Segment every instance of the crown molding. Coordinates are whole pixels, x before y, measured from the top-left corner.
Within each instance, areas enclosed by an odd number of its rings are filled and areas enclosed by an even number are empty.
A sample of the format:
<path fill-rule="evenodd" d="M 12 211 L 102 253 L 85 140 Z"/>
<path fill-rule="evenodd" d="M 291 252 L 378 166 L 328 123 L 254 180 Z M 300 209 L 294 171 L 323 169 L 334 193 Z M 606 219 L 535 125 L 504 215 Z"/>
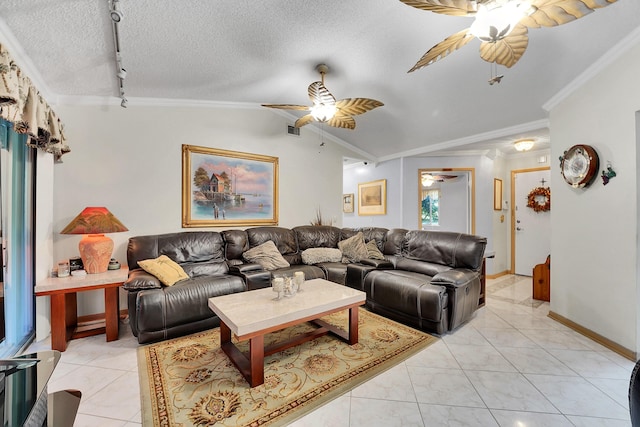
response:
<path fill-rule="evenodd" d="M 4 20 L 0 16 L 0 43 L 5 46 L 24 74 L 29 77 L 35 87 L 50 105 L 55 105 L 57 100 L 57 95 L 53 93 L 42 77 L 36 66 L 24 50 Z"/>
<path fill-rule="evenodd" d="M 539 120 L 530 122 L 465 137 L 436 144 L 430 145 L 416 149 L 402 152 L 378 158 L 379 162 L 391 160 L 401 157 L 410 157 L 419 156 L 437 151 L 442 151 L 474 143 L 511 136 L 520 133 L 533 131 L 549 127 L 549 120 L 546 118 Z"/>
<path fill-rule="evenodd" d="M 606 53 L 584 71 L 576 78 L 545 103 L 541 107 L 548 112 L 555 108 L 560 103 L 605 69 L 639 43 L 640 43 L 640 27 L 638 27 L 614 46 Z"/>

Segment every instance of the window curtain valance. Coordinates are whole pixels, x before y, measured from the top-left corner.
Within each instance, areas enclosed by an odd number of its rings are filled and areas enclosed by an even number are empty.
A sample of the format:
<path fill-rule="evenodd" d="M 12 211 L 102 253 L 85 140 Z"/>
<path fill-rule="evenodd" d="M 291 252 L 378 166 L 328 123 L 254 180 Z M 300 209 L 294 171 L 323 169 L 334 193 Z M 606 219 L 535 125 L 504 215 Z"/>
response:
<path fill-rule="evenodd" d="M 14 128 L 15 132 L 28 135 L 27 145 L 53 154 L 56 161 L 60 161 L 62 156 L 70 151 L 65 139 L 62 123 L 52 109 L 33 85 L 30 79 L 23 74 L 4 46 L 0 43 L 0 117 L 12 123 Z"/>

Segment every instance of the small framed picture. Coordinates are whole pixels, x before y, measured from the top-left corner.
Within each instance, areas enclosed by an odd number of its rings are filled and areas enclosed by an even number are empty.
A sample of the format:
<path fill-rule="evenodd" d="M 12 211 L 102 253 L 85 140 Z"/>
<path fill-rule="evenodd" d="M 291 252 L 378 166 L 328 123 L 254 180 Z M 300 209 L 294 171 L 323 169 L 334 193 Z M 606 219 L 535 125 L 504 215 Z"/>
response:
<path fill-rule="evenodd" d="M 348 194 L 343 194 L 343 212 L 346 213 L 353 213 L 354 211 L 354 196 L 353 192 Z"/>
<path fill-rule="evenodd" d="M 358 184 L 358 215 L 386 215 L 386 179 L 382 179 L 380 180 Z"/>

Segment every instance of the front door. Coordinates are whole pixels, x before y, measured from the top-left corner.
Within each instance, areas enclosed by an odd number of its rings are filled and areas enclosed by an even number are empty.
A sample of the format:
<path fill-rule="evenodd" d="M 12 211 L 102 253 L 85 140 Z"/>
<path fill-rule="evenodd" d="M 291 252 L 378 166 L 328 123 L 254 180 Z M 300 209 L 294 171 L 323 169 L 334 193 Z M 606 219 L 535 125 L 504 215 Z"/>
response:
<path fill-rule="evenodd" d="M 543 188 L 550 187 L 550 171 L 548 167 L 544 169 L 524 170 L 513 170 L 513 186 L 515 194 L 512 216 L 512 234 L 515 238 L 514 260 L 512 262 L 512 268 L 515 262 L 515 274 L 520 275 L 531 276 L 534 266 L 545 262 L 546 258 L 550 253 L 550 211 L 538 210 L 527 206 L 530 194 L 536 203 L 544 203 L 544 197 L 539 195 L 533 196 Z"/>

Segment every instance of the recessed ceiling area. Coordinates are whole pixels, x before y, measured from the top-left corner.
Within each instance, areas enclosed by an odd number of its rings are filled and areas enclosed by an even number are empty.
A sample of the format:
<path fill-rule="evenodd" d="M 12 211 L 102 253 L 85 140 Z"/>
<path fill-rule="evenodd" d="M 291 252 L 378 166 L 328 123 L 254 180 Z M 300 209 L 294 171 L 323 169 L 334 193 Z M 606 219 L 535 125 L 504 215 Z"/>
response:
<path fill-rule="evenodd" d="M 640 24 L 640 1 L 620 0 L 573 22 L 552 28 L 530 29 L 527 51 L 513 68 L 497 67 L 504 77 L 499 84 L 490 85 L 491 65 L 480 58 L 478 39 L 441 61 L 411 73 L 406 73 L 426 50 L 446 37 L 471 25 L 471 18 L 442 15 L 410 7 L 397 0 L 325 0 L 321 2 L 274 0 L 260 3 L 244 1 L 203 1 L 155 2 L 132 0 L 119 0 L 119 9 L 123 15 L 119 25 L 122 65 L 127 70 L 125 85 L 129 109 L 163 100 L 186 104 L 207 103 L 263 109 L 266 114 L 278 114 L 259 106 L 264 103 L 309 105 L 308 84 L 318 79 L 317 64 L 324 63 L 331 69 L 325 81 L 336 98 L 365 97 L 381 101 L 385 105 L 358 116 L 355 130 L 325 127 L 323 131 L 366 154 L 371 159 L 384 160 L 406 155 L 440 155 L 462 151 L 475 152 L 498 150 L 506 154 L 516 153 L 510 144 L 520 137 L 535 137 L 536 150 L 549 145 L 545 104 L 614 47 L 625 40 L 637 43 Z M 18 61 L 28 62 L 34 78 L 52 98 L 50 103 L 103 103 L 120 104 L 109 1 L 66 0 L 60 3 L 38 0 L 3 0 L 0 4 L 0 42 L 7 44 Z M 291 112 L 292 123 L 304 113 Z"/>

